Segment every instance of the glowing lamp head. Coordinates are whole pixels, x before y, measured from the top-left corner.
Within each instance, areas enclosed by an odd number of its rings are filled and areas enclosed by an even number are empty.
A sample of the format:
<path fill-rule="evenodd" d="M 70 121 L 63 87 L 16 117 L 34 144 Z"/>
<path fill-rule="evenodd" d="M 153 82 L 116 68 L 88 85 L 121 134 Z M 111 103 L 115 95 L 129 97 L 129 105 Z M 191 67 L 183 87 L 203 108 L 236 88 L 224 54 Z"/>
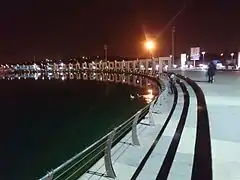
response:
<path fill-rule="evenodd" d="M 153 90 L 152 92 L 152 89 L 148 89 L 148 93 L 151 94 L 152 94 Z"/>
<path fill-rule="evenodd" d="M 154 42 L 152 41 L 147 41 L 145 45 L 148 50 L 150 50 L 154 48 Z"/>

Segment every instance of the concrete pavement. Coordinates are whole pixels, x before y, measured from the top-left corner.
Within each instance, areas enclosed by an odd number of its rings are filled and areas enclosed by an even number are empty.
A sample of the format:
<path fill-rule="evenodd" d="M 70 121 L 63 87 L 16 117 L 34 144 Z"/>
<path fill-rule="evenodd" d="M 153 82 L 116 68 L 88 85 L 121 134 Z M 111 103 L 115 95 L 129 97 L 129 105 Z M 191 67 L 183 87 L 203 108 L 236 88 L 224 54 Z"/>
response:
<path fill-rule="evenodd" d="M 212 147 L 213 169 L 213 180 L 240 180 L 240 116 L 240 71 L 233 71 L 217 72 L 215 78 L 215 82 L 211 84 L 202 81 L 206 80 L 204 73 L 200 71 L 198 72 L 182 71 L 181 74 L 189 77 L 194 80 L 197 80 L 199 85 L 202 89 L 205 95 L 206 100 L 208 109 L 210 124 L 211 141 Z"/>
<path fill-rule="evenodd" d="M 235 71 L 231 72 L 227 71 L 223 72 L 217 72 L 214 83 L 212 84 L 207 83 L 205 71 L 178 71 L 177 73 L 187 76 L 197 82 L 204 92 L 207 104 L 210 123 L 210 127 L 212 150 L 212 158 L 213 180 L 240 180 L 240 100 L 240 72 Z M 134 173 L 162 126 L 171 105 L 171 97 L 168 97 L 168 103 L 161 107 L 163 114 L 153 115 L 157 126 L 153 127 L 144 127 L 144 125 L 139 124 L 139 138 L 141 143 L 141 147 L 130 146 L 126 144 L 120 145 L 120 143 L 112 149 L 113 155 L 113 165 L 118 179 L 123 180 L 128 180 Z M 181 140 L 168 177 L 169 180 L 179 180 L 183 179 L 186 180 L 191 179 L 191 175 L 196 135 L 197 104 L 196 100 L 196 96 L 190 87 L 188 86 L 189 93 L 191 97 L 189 111 Z M 182 92 L 179 92 L 178 104 L 173 116 L 164 133 L 138 177 L 136 179 L 155 179 L 157 174 L 160 169 L 178 122 L 183 103 Z M 106 173 L 103 164 L 103 159 L 102 159 L 90 169 L 90 172 L 97 172 L 100 174 L 85 173 L 80 179 L 109 179 L 98 175 Z M 128 141 L 131 134 L 128 134 L 122 141 Z M 121 146 L 123 149 L 117 152 L 117 149 Z M 143 122 L 148 123 L 147 119 Z"/>

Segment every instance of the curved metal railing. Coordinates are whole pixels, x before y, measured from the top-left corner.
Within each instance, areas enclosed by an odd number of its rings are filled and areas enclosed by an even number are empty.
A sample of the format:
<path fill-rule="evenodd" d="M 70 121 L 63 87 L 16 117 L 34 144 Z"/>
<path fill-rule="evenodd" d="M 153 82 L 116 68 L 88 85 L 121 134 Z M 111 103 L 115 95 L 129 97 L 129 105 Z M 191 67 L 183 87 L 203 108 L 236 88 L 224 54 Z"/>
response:
<path fill-rule="evenodd" d="M 122 124 L 111 131 L 104 136 L 100 139 L 84 150 L 61 165 L 52 171 L 50 171 L 47 175 L 40 179 L 40 180 L 44 180 L 47 178 L 49 178 L 53 180 L 64 179 L 70 179 L 80 175 L 85 172 L 99 159 L 104 155 L 104 152 L 107 145 L 107 142 L 111 136 L 112 137 L 114 133 L 114 136 L 112 142 L 111 141 L 112 144 L 120 140 L 131 128 L 135 117 L 139 116 L 138 121 L 142 119 L 148 112 L 150 105 L 148 105 L 142 109 Z"/>
<path fill-rule="evenodd" d="M 106 175 L 113 178 L 116 177 L 112 164 L 111 157 L 111 148 L 117 144 L 126 134 L 132 131 L 132 136 L 131 134 L 132 141 L 132 145 L 140 145 L 138 138 L 137 131 L 137 125 L 148 113 L 150 117 L 153 111 L 153 107 L 157 101 L 160 96 L 156 96 L 152 102 L 140 110 L 135 114 L 123 123 L 111 131 L 91 145 L 61 165 L 55 169 L 49 172 L 43 177 L 38 180 L 63 180 L 61 179 L 67 180 L 76 179 L 86 172 L 91 167 L 100 159 L 104 156 L 104 163 L 106 170 Z M 168 90 L 166 83 L 166 81 L 159 81 L 154 77 L 147 76 L 151 79 L 155 80 L 162 90 L 161 95 L 164 98 Z M 149 117 L 149 125 L 154 126 L 153 118 Z M 164 74 L 162 79 L 165 79 Z"/>

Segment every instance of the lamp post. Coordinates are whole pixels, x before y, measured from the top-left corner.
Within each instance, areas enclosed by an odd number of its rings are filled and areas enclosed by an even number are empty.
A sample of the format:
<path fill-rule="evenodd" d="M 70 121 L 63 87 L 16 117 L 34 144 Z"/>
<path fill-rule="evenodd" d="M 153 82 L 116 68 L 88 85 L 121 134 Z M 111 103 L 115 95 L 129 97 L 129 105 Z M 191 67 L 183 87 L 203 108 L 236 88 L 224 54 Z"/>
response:
<path fill-rule="evenodd" d="M 145 43 L 145 46 L 148 51 L 149 54 L 152 62 L 153 63 L 153 50 L 155 47 L 155 42 L 151 40 L 147 40 Z M 148 60 L 146 60 L 146 67 L 145 67 L 148 73 L 148 69 L 149 63 L 148 65 Z M 153 67 L 152 68 L 152 73 L 153 71 Z M 151 65 L 153 66 L 153 64 Z"/>
<path fill-rule="evenodd" d="M 149 40 L 145 42 L 145 46 L 148 51 L 148 52 L 152 59 L 153 55 L 152 52 L 155 47 L 155 43 L 152 41 Z"/>
<path fill-rule="evenodd" d="M 231 60 L 233 60 L 234 54 L 234 53 L 229 54 L 231 55 Z"/>
<path fill-rule="evenodd" d="M 174 66 L 175 62 L 175 28 L 173 25 L 172 30 L 172 66 Z"/>
<path fill-rule="evenodd" d="M 203 63 L 204 65 L 205 57 L 205 53 L 207 52 L 203 51 L 202 53 L 203 59 Z"/>
<path fill-rule="evenodd" d="M 108 57 L 108 47 L 105 43 L 104 48 L 104 52 L 105 60 L 107 63 Z"/>

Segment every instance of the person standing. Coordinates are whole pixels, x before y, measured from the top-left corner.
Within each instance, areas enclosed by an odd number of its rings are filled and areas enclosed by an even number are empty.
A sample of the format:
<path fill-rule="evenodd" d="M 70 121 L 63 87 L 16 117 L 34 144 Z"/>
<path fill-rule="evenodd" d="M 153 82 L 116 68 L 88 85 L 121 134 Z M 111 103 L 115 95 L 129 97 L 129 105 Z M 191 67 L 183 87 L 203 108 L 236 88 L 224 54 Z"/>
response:
<path fill-rule="evenodd" d="M 208 73 L 208 81 L 209 83 L 213 83 L 214 78 L 216 71 L 216 65 L 212 62 L 210 62 L 208 66 L 207 75 Z"/>
<path fill-rule="evenodd" d="M 173 94 L 174 92 L 174 87 L 173 87 L 175 84 L 175 75 L 173 74 L 171 74 L 169 78 L 170 89 L 170 93 Z"/>

